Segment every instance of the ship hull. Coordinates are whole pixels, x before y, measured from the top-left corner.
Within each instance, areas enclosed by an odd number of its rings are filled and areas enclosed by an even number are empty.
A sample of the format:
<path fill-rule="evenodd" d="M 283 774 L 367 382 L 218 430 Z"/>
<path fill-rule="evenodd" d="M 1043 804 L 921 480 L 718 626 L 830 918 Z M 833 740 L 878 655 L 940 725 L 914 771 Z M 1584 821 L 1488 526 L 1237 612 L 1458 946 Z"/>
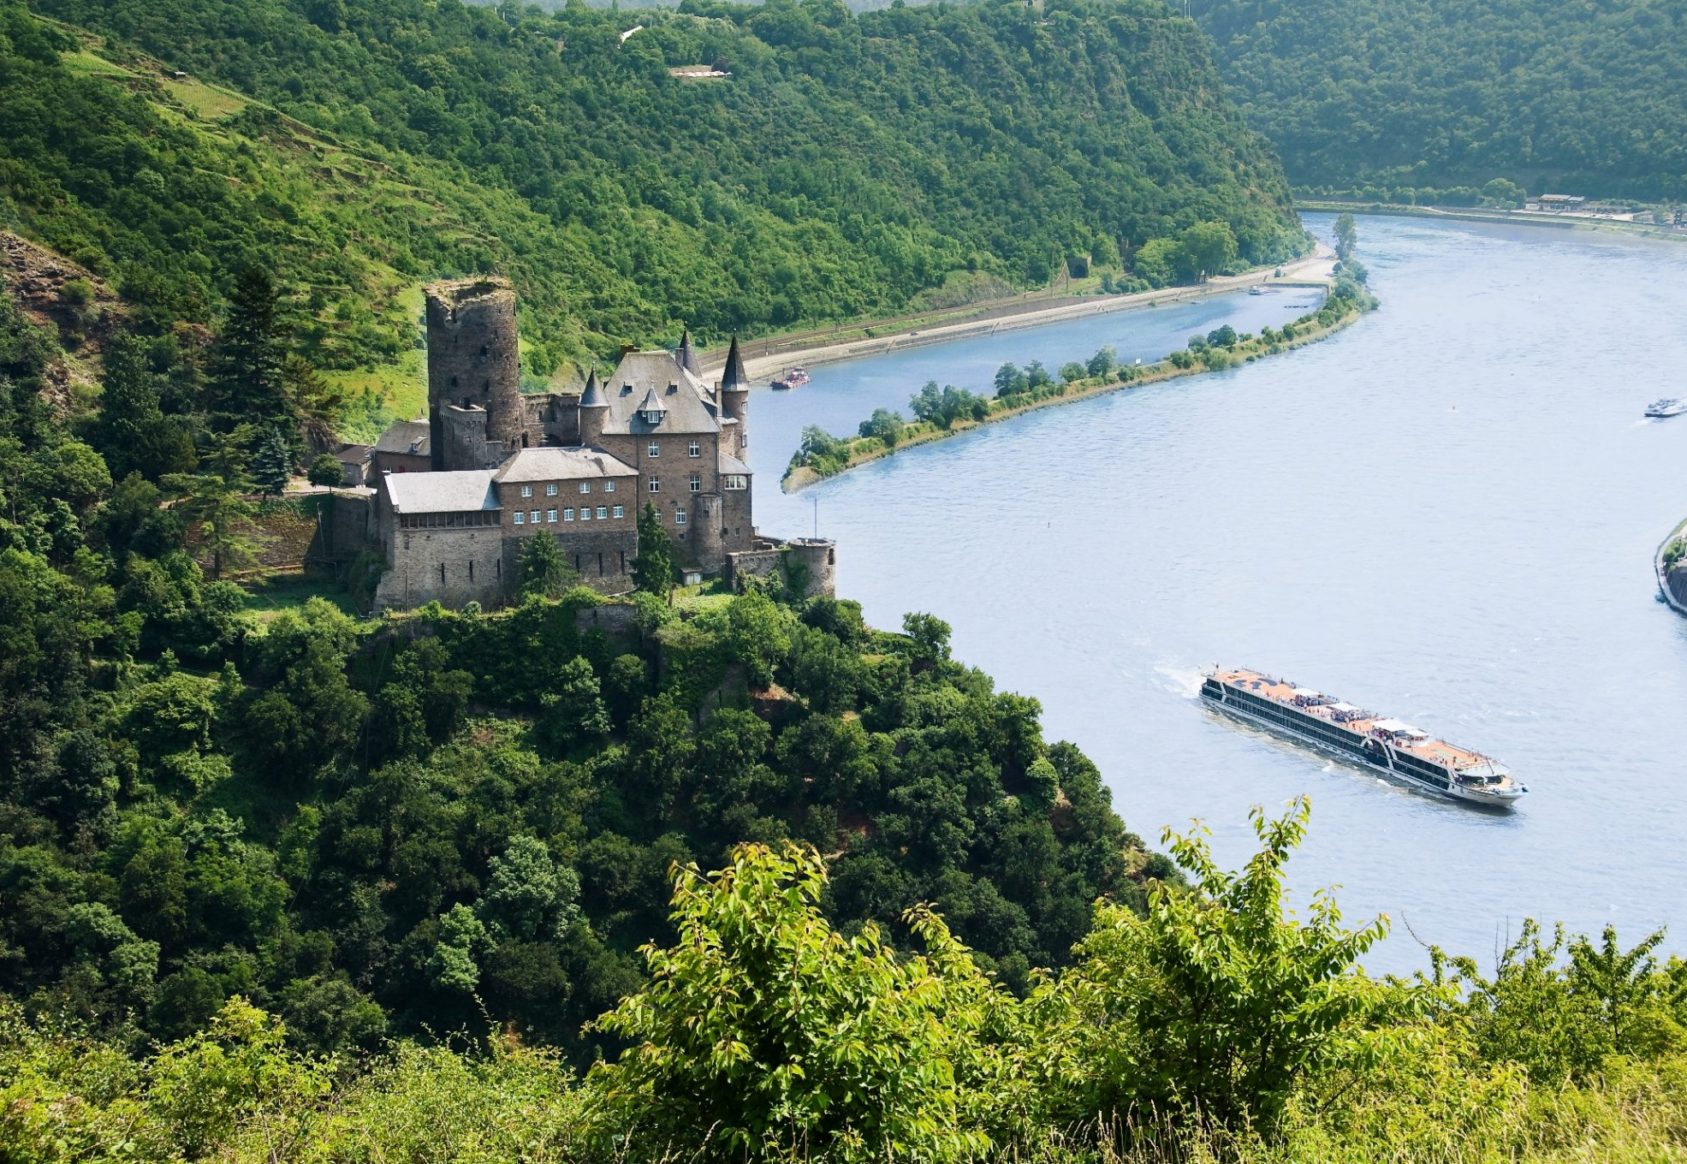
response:
<path fill-rule="evenodd" d="M 1475 808 L 1508 813 L 1513 808 L 1517 797 L 1502 797 L 1471 790 L 1444 779 L 1438 781 L 1431 776 L 1391 764 L 1385 751 L 1368 749 L 1361 738 L 1355 737 L 1350 745 L 1340 740 L 1297 729 L 1294 722 L 1279 722 L 1222 698 L 1223 687 L 1210 680 L 1203 685 L 1201 696 L 1209 706 L 1235 719 L 1380 774 L 1397 784 Z M 1288 708 L 1282 708 L 1284 714 L 1292 714 Z"/>

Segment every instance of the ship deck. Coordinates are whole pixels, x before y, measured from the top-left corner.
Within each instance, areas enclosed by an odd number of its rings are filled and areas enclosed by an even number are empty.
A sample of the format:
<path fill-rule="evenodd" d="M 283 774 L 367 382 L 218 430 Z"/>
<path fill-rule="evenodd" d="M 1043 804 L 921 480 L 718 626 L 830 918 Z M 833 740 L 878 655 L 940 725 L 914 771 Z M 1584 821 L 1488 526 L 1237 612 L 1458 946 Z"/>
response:
<path fill-rule="evenodd" d="M 1392 721 L 1388 717 L 1364 712 L 1341 723 L 1334 717 L 1332 704 L 1302 706 L 1295 703 L 1297 687 L 1289 681 L 1246 669 L 1222 669 L 1215 672 L 1213 678 L 1222 684 L 1232 686 L 1364 737 L 1369 736 L 1374 728 Z M 1418 739 L 1394 738 L 1396 749 L 1431 763 L 1446 765 L 1458 770 L 1494 763 L 1484 754 L 1435 738 L 1426 736 Z M 1335 698 L 1319 693 L 1324 698 Z"/>

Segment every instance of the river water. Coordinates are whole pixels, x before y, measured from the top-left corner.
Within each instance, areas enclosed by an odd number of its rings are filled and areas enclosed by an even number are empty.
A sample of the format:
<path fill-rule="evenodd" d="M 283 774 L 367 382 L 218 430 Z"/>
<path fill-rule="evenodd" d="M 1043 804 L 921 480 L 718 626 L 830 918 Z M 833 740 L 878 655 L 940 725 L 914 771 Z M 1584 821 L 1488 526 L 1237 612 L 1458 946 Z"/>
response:
<path fill-rule="evenodd" d="M 984 391 L 1000 362 L 1081 360 L 1107 342 L 1123 357 L 1152 359 L 1225 321 L 1247 332 L 1304 312 L 1306 293 L 1222 298 L 1073 322 L 819 368 L 803 390 L 752 396 L 751 425 L 758 526 L 787 535 L 817 530 L 840 541 L 839 592 L 862 602 L 871 623 L 895 628 L 905 610 L 930 610 L 953 624 L 955 655 L 1043 702 L 1047 737 L 1073 739 L 1102 769 L 1128 826 L 1157 844 L 1162 827 L 1207 823 L 1218 855 L 1234 866 L 1253 850 L 1246 811 L 1311 796 L 1312 833 L 1292 867 L 1297 896 L 1333 884 L 1349 920 L 1389 913 L 1395 933 L 1368 961 L 1391 972 L 1424 965 L 1420 940 L 1484 958 L 1529 916 L 1592 932 L 1610 920 L 1628 941 L 1673 922 L 1667 949 L 1687 950 L 1684 831 L 1687 805 L 1687 623 L 1656 600 L 1650 556 L 1687 507 L 1687 420 L 1643 422 L 1641 408 L 1656 396 L 1687 394 L 1687 246 L 1537 229 L 1361 218 L 1359 249 L 1384 308 L 1326 342 L 1255 365 L 1055 408 L 884 460 L 790 497 L 777 481 L 805 423 L 845 433 L 878 406 L 901 407 L 928 378 Z M 1433 799 L 1212 715 L 1195 698 L 1200 670 L 1217 662 L 1271 670 L 1497 756 L 1532 788 L 1516 813 L 1497 817 Z"/>

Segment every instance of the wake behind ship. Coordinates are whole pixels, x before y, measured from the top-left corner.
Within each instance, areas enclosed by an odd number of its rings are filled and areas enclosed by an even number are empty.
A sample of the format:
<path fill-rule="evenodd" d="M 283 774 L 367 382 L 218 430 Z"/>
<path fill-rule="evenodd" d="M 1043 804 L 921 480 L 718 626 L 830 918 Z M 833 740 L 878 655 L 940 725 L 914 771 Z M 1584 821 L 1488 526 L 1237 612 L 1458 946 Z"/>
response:
<path fill-rule="evenodd" d="M 1481 754 L 1435 738 L 1399 720 L 1384 717 L 1291 682 L 1246 669 L 1216 669 L 1205 676 L 1200 695 L 1211 704 L 1232 715 L 1283 734 L 1321 746 L 1402 781 L 1451 799 L 1507 810 L 1528 790 L 1504 766 Z"/>

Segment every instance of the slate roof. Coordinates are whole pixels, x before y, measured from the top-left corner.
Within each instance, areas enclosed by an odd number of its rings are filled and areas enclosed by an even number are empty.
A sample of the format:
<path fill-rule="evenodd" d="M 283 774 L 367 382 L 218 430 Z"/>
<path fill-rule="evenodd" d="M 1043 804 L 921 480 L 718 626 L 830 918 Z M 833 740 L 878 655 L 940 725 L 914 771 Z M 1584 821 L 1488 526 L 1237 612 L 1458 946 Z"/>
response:
<path fill-rule="evenodd" d="M 701 379 L 683 368 L 672 353 L 662 350 L 626 353 L 605 386 L 609 412 L 602 431 L 614 434 L 645 435 L 654 432 L 679 434 L 719 432 L 721 425 L 713 395 Z M 663 421 L 653 426 L 637 416 L 642 403 L 652 392 L 665 410 Z"/>
<path fill-rule="evenodd" d="M 496 510 L 500 508 L 496 493 L 492 486 L 493 474 L 488 470 L 411 473 L 390 473 L 383 478 L 387 494 L 395 511 L 406 514 L 461 512 Z"/>
<path fill-rule="evenodd" d="M 637 471 L 601 449 L 590 447 L 540 447 L 519 450 L 492 474 L 495 482 L 506 483 L 627 477 L 637 477 Z"/>
<path fill-rule="evenodd" d="M 605 407 L 606 403 L 603 392 L 599 385 L 594 370 L 589 372 L 587 380 L 577 406 L 581 408 L 594 407 Z"/>
<path fill-rule="evenodd" d="M 733 334 L 722 375 L 722 389 L 748 388 L 750 383 L 740 351 L 737 336 Z"/>
<path fill-rule="evenodd" d="M 725 474 L 751 475 L 752 471 L 749 465 L 722 449 L 718 456 L 718 473 Z"/>
<path fill-rule="evenodd" d="M 382 433 L 375 446 L 375 451 L 399 454 L 430 455 L 430 426 L 427 420 L 396 421 Z"/>

